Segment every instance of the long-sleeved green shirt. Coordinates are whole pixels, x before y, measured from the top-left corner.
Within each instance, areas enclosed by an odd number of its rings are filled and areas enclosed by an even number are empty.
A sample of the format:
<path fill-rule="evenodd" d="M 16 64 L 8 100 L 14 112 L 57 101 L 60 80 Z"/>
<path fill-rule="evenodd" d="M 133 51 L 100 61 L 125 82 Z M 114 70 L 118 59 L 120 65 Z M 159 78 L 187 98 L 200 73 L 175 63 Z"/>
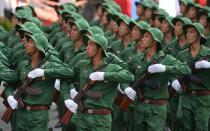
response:
<path fill-rule="evenodd" d="M 92 86 L 91 90 L 101 92 L 103 96 L 98 100 L 95 99 L 87 96 L 83 99 L 84 104 L 85 108 L 112 108 L 112 104 L 116 95 L 117 91 L 117 87 L 119 82 L 126 82 L 131 83 L 134 79 L 134 78 L 133 74 L 119 66 L 120 65 L 113 64 L 109 64 L 112 63 L 112 62 L 106 58 L 103 59 L 103 64 L 101 65 L 108 64 L 103 70 L 100 71 L 105 72 L 104 77 L 104 81 L 96 81 L 96 83 Z M 86 59 L 88 60 L 83 60 L 76 64 L 73 69 L 74 75 L 75 78 L 79 78 L 76 80 L 79 80 L 79 89 L 81 90 L 84 86 L 89 78 L 89 76 L 93 71 L 94 73 L 93 65 L 90 59 Z M 64 86 L 62 86 L 61 89 L 62 94 L 64 98 L 64 100 L 69 99 L 69 89 Z"/>
<path fill-rule="evenodd" d="M 210 90 L 210 84 L 209 77 L 208 77 L 210 73 L 210 69 L 199 69 L 195 71 L 193 71 L 195 67 L 195 64 L 197 61 L 204 60 L 207 55 L 210 55 L 210 48 L 203 46 L 202 45 L 199 52 L 194 58 L 191 54 L 190 49 L 186 49 L 186 50 L 180 52 L 177 56 L 177 58 L 181 61 L 185 63 L 190 67 L 191 67 L 192 72 L 191 76 L 192 75 L 202 80 L 202 84 L 197 84 L 191 81 L 187 82 L 187 90 Z M 210 57 L 208 57 L 207 61 L 210 61 Z"/>
<path fill-rule="evenodd" d="M 162 64 L 166 66 L 166 71 L 162 73 L 154 73 L 149 75 L 151 76 L 147 79 L 146 80 L 150 82 L 157 83 L 154 85 L 159 85 L 155 90 L 147 85 L 145 85 L 140 89 L 144 99 L 167 99 L 169 98 L 168 89 L 168 82 L 170 78 L 174 75 L 181 76 L 190 74 L 190 70 L 188 66 L 185 64 L 180 62 L 180 61 L 173 57 L 169 55 L 166 55 L 161 51 L 153 55 L 152 60 L 148 61 L 146 58 L 146 53 L 142 53 L 135 56 L 133 60 L 128 64 L 132 73 L 136 74 L 135 75 L 136 80 L 140 79 L 141 78 L 148 72 L 148 68 L 154 61 L 158 63 L 155 64 Z"/>
<path fill-rule="evenodd" d="M 50 105 L 52 101 L 54 84 L 55 80 L 55 79 L 59 79 L 63 78 L 63 79 L 67 78 L 72 77 L 73 74 L 71 69 L 70 69 L 65 65 L 62 64 L 56 57 L 52 56 L 50 56 L 44 64 L 42 68 L 43 70 L 44 68 L 44 78 L 38 78 L 34 80 L 30 86 L 30 87 L 35 88 L 40 88 L 41 90 L 41 94 L 35 95 L 27 94 L 27 93 L 23 96 L 23 100 L 26 105 Z M 31 66 L 31 64 L 29 60 L 25 60 L 27 61 L 23 61 L 19 66 L 17 70 L 17 72 L 19 84 L 23 81 L 31 70 L 33 70 Z M 12 84 L 7 87 L 5 91 L 5 92 L 7 96 L 12 95 L 17 87 L 18 83 L 14 84 Z"/>

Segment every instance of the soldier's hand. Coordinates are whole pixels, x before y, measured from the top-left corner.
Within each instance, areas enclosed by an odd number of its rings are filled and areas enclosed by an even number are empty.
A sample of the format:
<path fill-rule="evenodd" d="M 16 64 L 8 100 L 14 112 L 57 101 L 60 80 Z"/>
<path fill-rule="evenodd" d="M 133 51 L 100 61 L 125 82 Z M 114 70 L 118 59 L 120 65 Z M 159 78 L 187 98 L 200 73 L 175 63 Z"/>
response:
<path fill-rule="evenodd" d="M 69 99 L 64 101 L 65 105 L 72 113 L 76 113 L 78 107 L 77 102 L 76 104 L 73 100 Z"/>
<path fill-rule="evenodd" d="M 74 89 L 76 88 L 74 88 L 70 90 L 70 97 L 73 99 L 77 96 L 78 92 Z"/>
<path fill-rule="evenodd" d="M 124 91 L 127 96 L 132 100 L 134 100 L 136 96 L 136 92 L 133 88 L 129 87 L 127 87 Z"/>
<path fill-rule="evenodd" d="M 105 72 L 94 72 L 89 75 L 89 79 L 93 81 L 103 81 L 104 80 L 104 76 Z"/>
<path fill-rule="evenodd" d="M 54 84 L 54 88 L 59 91 L 60 91 L 60 79 L 56 79 Z"/>
<path fill-rule="evenodd" d="M 178 80 L 177 79 L 172 82 L 172 87 L 178 92 L 182 92 L 182 89 L 180 84 Z"/>
<path fill-rule="evenodd" d="M 14 96 L 9 96 L 8 95 L 7 100 L 10 106 L 13 110 L 16 109 L 17 109 L 18 102 L 16 102 L 18 101 L 14 99 Z"/>
<path fill-rule="evenodd" d="M 34 78 L 43 77 L 44 75 L 44 70 L 40 68 L 36 68 L 38 69 L 35 69 L 29 72 L 28 77 L 34 79 Z"/>
<path fill-rule="evenodd" d="M 200 69 L 205 68 L 206 69 L 210 68 L 210 62 L 209 62 L 205 60 L 202 60 L 195 63 L 195 68 Z"/>
<path fill-rule="evenodd" d="M 162 64 L 154 64 L 148 67 L 148 72 L 151 73 L 159 73 L 167 71 L 166 70 L 166 66 Z"/>

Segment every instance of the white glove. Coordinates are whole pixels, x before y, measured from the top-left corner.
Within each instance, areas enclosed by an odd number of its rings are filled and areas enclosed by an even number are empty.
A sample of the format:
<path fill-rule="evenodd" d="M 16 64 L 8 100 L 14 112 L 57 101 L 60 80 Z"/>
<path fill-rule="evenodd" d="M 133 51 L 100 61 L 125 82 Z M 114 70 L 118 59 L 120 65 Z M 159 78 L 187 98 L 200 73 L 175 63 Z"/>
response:
<path fill-rule="evenodd" d="M 202 60 L 197 62 L 196 61 L 195 66 L 198 70 L 199 69 L 205 68 L 206 69 L 210 68 L 210 62 L 209 62 L 205 60 Z"/>
<path fill-rule="evenodd" d="M 78 92 L 74 89 L 76 88 L 74 88 L 70 90 L 70 97 L 73 99 L 77 96 Z"/>
<path fill-rule="evenodd" d="M 90 74 L 89 79 L 95 81 L 103 81 L 104 80 L 104 76 L 105 72 L 94 72 Z"/>
<path fill-rule="evenodd" d="M 29 72 L 28 77 L 33 79 L 39 77 L 43 77 L 44 75 L 44 70 L 40 68 L 36 68 L 38 69 L 35 69 Z"/>
<path fill-rule="evenodd" d="M 78 106 L 73 100 L 69 99 L 64 101 L 65 105 L 72 113 L 76 113 Z"/>
<path fill-rule="evenodd" d="M 182 92 L 182 89 L 180 84 L 178 80 L 177 79 L 173 81 L 172 84 L 172 88 L 173 88 L 178 92 Z"/>
<path fill-rule="evenodd" d="M 124 92 L 120 87 L 120 82 L 118 85 L 118 88 L 117 88 L 120 93 L 124 94 Z"/>
<path fill-rule="evenodd" d="M 167 71 L 166 70 L 166 66 L 162 64 L 154 64 L 148 67 L 148 72 L 153 73 L 159 73 Z"/>
<path fill-rule="evenodd" d="M 60 91 L 60 79 L 56 79 L 54 84 L 54 88 L 59 91 Z"/>
<path fill-rule="evenodd" d="M 135 89 L 134 91 L 131 87 L 127 87 L 124 91 L 127 96 L 132 100 L 134 100 L 135 96 L 136 98 L 136 94 Z"/>
<path fill-rule="evenodd" d="M 16 102 L 18 101 L 14 99 L 14 96 L 9 96 L 8 95 L 7 100 L 10 106 L 13 110 L 16 109 L 17 109 L 18 102 Z"/>

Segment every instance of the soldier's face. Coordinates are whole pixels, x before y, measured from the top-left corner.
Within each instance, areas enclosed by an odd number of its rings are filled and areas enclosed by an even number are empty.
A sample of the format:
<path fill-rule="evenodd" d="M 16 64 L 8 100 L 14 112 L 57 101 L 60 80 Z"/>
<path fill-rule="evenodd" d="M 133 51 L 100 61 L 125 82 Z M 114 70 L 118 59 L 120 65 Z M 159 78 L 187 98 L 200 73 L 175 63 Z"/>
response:
<path fill-rule="evenodd" d="M 12 24 L 13 28 L 14 27 L 18 24 L 18 20 L 17 17 L 16 17 L 13 15 L 11 20 Z"/>
<path fill-rule="evenodd" d="M 98 48 L 99 49 L 96 43 L 92 41 L 89 40 L 86 48 L 86 53 L 89 58 L 90 58 L 94 57 L 98 52 Z"/>
<path fill-rule="evenodd" d="M 181 14 L 185 14 L 186 10 L 186 5 L 184 3 L 180 2 L 180 12 Z"/>
<path fill-rule="evenodd" d="M 70 32 L 70 36 L 71 40 L 75 41 L 79 39 L 81 36 L 81 34 L 76 25 L 73 25 Z"/>
<path fill-rule="evenodd" d="M 190 27 L 187 29 L 186 36 L 187 42 L 191 45 L 198 41 L 200 41 L 200 37 L 197 31 L 194 27 Z"/>
<path fill-rule="evenodd" d="M 143 15 L 144 11 L 144 9 L 142 5 L 140 4 L 139 3 L 136 7 L 136 14 L 139 16 Z"/>
<path fill-rule="evenodd" d="M 154 26 L 155 28 L 159 28 L 160 30 L 161 26 L 161 21 L 160 23 L 159 18 L 160 17 L 156 16 L 154 22 Z"/>
<path fill-rule="evenodd" d="M 107 15 L 108 13 L 105 11 L 102 16 L 102 24 L 104 25 L 108 24 Z"/>
<path fill-rule="evenodd" d="M 100 17 L 102 17 L 103 13 L 102 12 L 102 6 L 99 6 L 96 11 L 97 15 Z"/>
<path fill-rule="evenodd" d="M 187 17 L 191 19 L 196 18 L 197 14 L 197 12 L 196 7 L 192 6 L 190 7 L 189 8 L 187 13 Z"/>
<path fill-rule="evenodd" d="M 123 37 L 128 34 L 130 30 L 129 31 L 129 27 L 125 24 L 127 23 L 121 22 L 119 28 L 119 34 L 122 38 Z"/>
<path fill-rule="evenodd" d="M 141 35 L 140 28 L 137 26 L 135 24 L 131 32 L 131 36 L 132 40 L 136 41 L 140 39 L 141 37 Z"/>
<path fill-rule="evenodd" d="M 24 45 L 26 53 L 31 56 L 37 52 L 38 51 L 36 47 L 35 48 L 35 44 L 33 40 L 32 39 L 28 39 L 26 43 Z"/>
<path fill-rule="evenodd" d="M 151 19 L 152 13 L 152 9 L 148 8 L 146 8 L 146 10 L 144 12 L 145 19 Z"/>
<path fill-rule="evenodd" d="M 178 20 L 175 24 L 174 29 L 174 34 L 177 36 L 179 36 L 183 34 L 182 25 L 183 27 L 183 22 L 179 21 Z"/>
<path fill-rule="evenodd" d="M 111 20 L 111 24 L 113 29 L 113 32 L 117 32 L 118 31 L 118 27 L 117 23 L 113 20 Z"/>
<path fill-rule="evenodd" d="M 170 26 L 168 22 L 169 21 L 163 20 L 162 21 L 160 30 L 161 28 L 161 30 L 164 34 L 169 32 L 171 27 Z"/>
<path fill-rule="evenodd" d="M 142 39 L 142 46 L 143 48 L 147 48 L 151 46 L 154 41 L 152 36 L 149 32 L 145 32 Z"/>
<path fill-rule="evenodd" d="M 67 30 L 67 24 L 63 18 L 62 21 L 62 28 L 65 33 Z"/>
<path fill-rule="evenodd" d="M 206 15 L 202 15 L 199 20 L 199 23 L 203 25 L 205 27 L 209 26 L 208 25 L 207 15 L 206 17 Z"/>

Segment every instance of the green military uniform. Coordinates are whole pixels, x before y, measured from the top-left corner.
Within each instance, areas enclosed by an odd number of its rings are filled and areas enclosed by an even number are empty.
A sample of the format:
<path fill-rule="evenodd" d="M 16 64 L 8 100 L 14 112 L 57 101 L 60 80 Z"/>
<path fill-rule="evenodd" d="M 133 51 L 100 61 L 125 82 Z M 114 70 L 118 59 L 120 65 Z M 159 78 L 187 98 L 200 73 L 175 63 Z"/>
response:
<path fill-rule="evenodd" d="M 174 96 L 170 97 L 169 103 L 168 105 L 167 120 L 166 120 L 168 125 L 171 129 L 172 131 L 176 131 L 180 130 L 181 126 L 180 122 L 179 113 L 180 112 L 179 110 L 181 106 L 181 99 L 180 93 L 176 93 Z M 180 47 L 179 41 L 178 37 L 176 40 L 172 42 L 165 46 L 163 50 L 164 52 L 165 53 L 170 55 L 176 58 L 178 53 L 181 51 L 185 50 L 185 49 L 189 48 L 189 44 L 186 43 L 182 46 L 184 47 Z M 173 26 L 174 25 L 176 25 L 176 22 L 180 21 L 184 24 L 190 24 L 192 23 L 191 20 L 185 17 L 176 17 L 172 19 Z M 180 35 L 184 35 L 184 31 L 183 33 Z"/>
<path fill-rule="evenodd" d="M 159 19 L 162 24 L 163 20 L 166 20 L 170 26 L 169 28 L 172 28 L 168 30 L 172 30 L 172 35 L 171 33 L 172 37 L 171 40 L 167 42 L 166 43 L 163 39 L 163 46 L 165 46 L 175 41 L 176 39 L 175 35 L 174 37 L 173 27 L 174 29 L 174 24 L 172 22 L 173 17 L 169 16 L 160 16 Z"/>
<path fill-rule="evenodd" d="M 123 131 L 123 128 L 129 130 L 127 131 L 132 131 L 134 126 L 133 127 L 134 121 L 133 119 L 134 115 L 134 105 L 132 104 L 127 112 L 124 112 L 119 109 L 119 107 L 115 107 L 115 110 L 119 110 L 118 111 L 114 111 L 116 118 L 117 119 L 113 120 L 113 129 L 111 130 L 118 130 L 122 129 Z M 137 50 L 137 41 L 132 41 L 136 44 L 135 45 L 127 48 L 120 54 L 120 58 L 128 64 L 128 62 L 132 60 L 135 55 L 139 54 L 139 52 Z M 142 29 L 147 29 L 151 26 L 145 22 L 141 21 L 137 22 L 131 21 L 129 24 L 129 29 L 130 27 L 131 31 L 134 26 L 135 25 L 139 27 L 139 32 Z M 122 84 L 121 86 L 126 86 Z"/>
<path fill-rule="evenodd" d="M 130 70 L 135 74 L 135 78 L 138 79 L 142 77 L 147 71 L 149 66 L 155 61 L 166 66 L 166 68 L 165 72 L 152 74 L 145 80 L 144 81 L 145 85 L 141 87 L 140 91 L 142 95 L 142 98 L 141 98 L 137 96 L 138 100 L 135 110 L 134 119 L 135 124 L 134 127 L 134 131 L 145 130 L 158 131 L 162 131 L 163 129 L 166 117 L 166 113 L 167 109 L 166 106 L 166 102 L 169 98 L 168 91 L 168 82 L 171 76 L 175 74 L 178 75 L 185 75 L 190 73 L 190 71 L 186 64 L 183 64 L 179 61 L 173 57 L 169 55 L 166 55 L 161 51 L 155 53 L 152 57 L 152 59 L 148 61 L 146 58 L 146 54 L 144 53 L 136 55 L 130 63 L 129 66 L 130 66 Z M 161 48 L 161 42 L 163 37 L 161 31 L 155 28 L 151 28 L 147 30 L 144 30 L 151 33 L 154 40 L 158 43 Z M 150 103 L 150 101 L 155 101 L 157 100 L 161 100 L 166 101 L 161 104 Z M 154 83 L 154 85 L 150 85 L 150 83 Z"/>
<path fill-rule="evenodd" d="M 85 45 L 83 44 L 81 45 L 79 50 L 76 50 L 74 46 L 74 42 L 68 46 L 64 46 L 66 47 L 62 49 L 64 50 L 62 50 L 60 56 L 61 54 L 61 61 L 62 59 L 65 63 L 69 63 L 73 58 L 78 53 L 84 52 L 85 48 Z M 76 21 L 71 23 L 71 24 L 75 24 L 80 32 L 81 33 L 85 31 L 89 28 L 89 24 L 83 19 L 80 19 Z"/>
<path fill-rule="evenodd" d="M 16 125 L 15 130 L 18 131 L 27 131 L 31 130 L 34 131 L 38 130 L 43 131 L 48 131 L 48 112 L 45 108 L 45 110 L 33 111 L 31 110 L 33 106 L 47 106 L 51 105 L 52 101 L 52 97 L 53 85 L 56 78 L 66 78 L 72 76 L 72 71 L 62 64 L 56 57 L 50 56 L 49 57 L 50 53 L 51 52 L 47 51 L 47 45 L 49 45 L 46 38 L 41 34 L 34 34 L 36 35 L 29 36 L 34 42 L 37 49 L 42 52 L 45 56 L 46 60 L 43 66 L 42 67 L 44 70 L 44 74 L 45 78 L 43 79 L 37 79 L 31 84 L 31 88 L 39 88 L 41 91 L 41 93 L 37 95 L 26 94 L 22 97 L 24 104 L 28 107 L 22 108 L 18 108 L 16 112 Z M 18 80 L 20 81 L 24 80 L 30 70 L 32 70 L 30 60 L 26 60 L 21 63 L 19 67 L 17 72 L 18 76 Z M 10 86 L 6 88 L 5 93 L 8 97 L 9 96 L 13 95 L 13 93 L 16 87 L 15 85 L 10 85 Z"/>
<path fill-rule="evenodd" d="M 210 102 L 210 95 L 206 94 L 208 95 L 197 94 L 197 91 L 209 91 L 209 84 L 210 84 L 207 76 L 209 75 L 209 68 L 205 69 L 200 69 L 194 70 L 196 61 L 197 62 L 203 60 L 210 61 L 209 57 L 205 58 L 206 56 L 210 54 L 210 49 L 202 45 L 202 44 L 206 42 L 206 37 L 202 34 L 204 33 L 204 29 L 201 24 L 196 23 L 192 24 L 184 25 L 183 31 L 184 29 L 185 33 L 186 31 L 189 27 L 192 27 L 196 29 L 201 37 L 200 45 L 201 44 L 199 51 L 195 57 L 193 57 L 190 51 L 190 49 L 186 49 L 186 50 L 180 52 L 177 57 L 180 61 L 184 62 L 190 67 L 191 67 L 192 72 L 191 76 L 198 79 L 199 81 L 202 80 L 202 83 L 192 79 L 190 79 L 187 81 L 185 81 L 185 85 L 186 89 L 184 89 L 182 101 L 182 114 L 183 130 L 188 131 L 196 130 L 197 131 L 207 131 L 208 129 L 208 123 L 210 114 L 209 113 L 210 105 L 209 100 Z"/>
<path fill-rule="evenodd" d="M 132 74 L 119 66 L 114 64 L 110 64 L 112 60 L 110 61 L 107 60 L 107 56 L 103 58 L 103 64 L 99 66 L 102 66 L 107 63 L 107 66 L 101 71 L 105 72 L 104 77 L 104 81 L 107 81 L 105 82 L 101 81 L 101 82 L 96 81 L 96 82 L 90 90 L 100 92 L 104 95 L 99 99 L 97 100 L 93 98 L 86 96 L 83 102 L 86 109 L 106 109 L 111 110 L 115 95 L 116 95 L 118 82 L 129 82 L 133 81 L 134 78 Z M 78 127 L 78 131 L 85 131 L 89 130 L 94 131 L 110 131 L 111 129 L 111 114 L 102 115 L 98 114 L 93 114 L 84 112 L 80 112 L 76 115 L 78 115 L 77 121 Z M 86 83 L 90 74 L 94 71 L 93 64 L 90 59 L 86 59 L 88 60 L 79 61 L 81 62 L 77 63 L 73 69 L 75 76 L 79 78 L 79 89 L 81 90 Z M 98 34 L 92 36 L 88 36 L 88 40 L 89 39 L 99 44 L 103 49 L 106 55 L 107 41 L 102 35 Z M 69 99 L 69 92 L 68 88 L 63 88 L 62 87 L 64 100 Z"/>

